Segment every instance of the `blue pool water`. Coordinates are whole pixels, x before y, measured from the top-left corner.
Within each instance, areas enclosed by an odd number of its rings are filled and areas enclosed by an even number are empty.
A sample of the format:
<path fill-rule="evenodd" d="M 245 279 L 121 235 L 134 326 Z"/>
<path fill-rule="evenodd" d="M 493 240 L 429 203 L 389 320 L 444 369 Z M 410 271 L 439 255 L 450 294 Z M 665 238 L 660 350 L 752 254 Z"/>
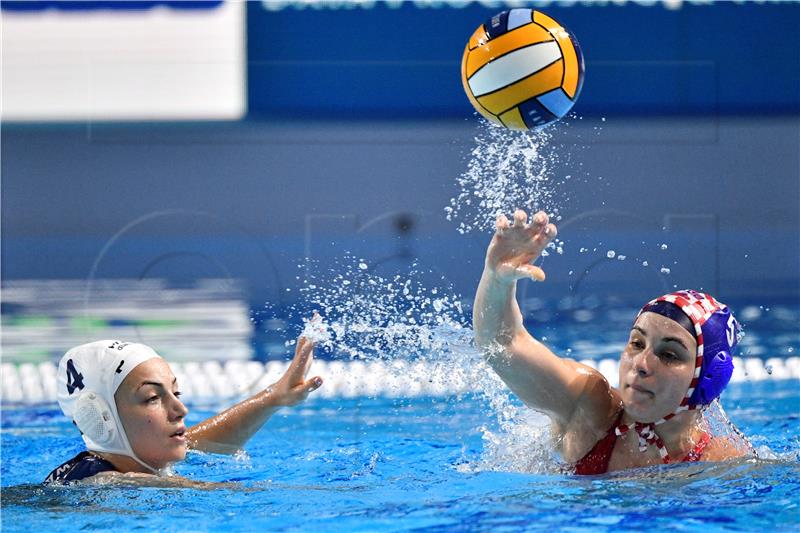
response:
<path fill-rule="evenodd" d="M 346 397 L 317 391 L 306 404 L 280 412 L 248 443 L 244 457 L 190 453 L 186 461 L 175 466 L 176 474 L 201 481 L 230 482 L 229 488 L 211 490 L 101 487 L 44 488 L 40 483 L 53 468 L 84 449 L 78 433 L 54 403 L 2 404 L 2 531 L 146 530 L 173 531 L 399 531 L 415 530 L 468 531 L 540 530 L 595 531 L 662 529 L 721 531 L 761 530 L 794 530 L 800 522 L 800 393 L 796 377 L 745 376 L 729 386 L 722 399 L 726 414 L 759 451 L 759 458 L 718 464 L 703 463 L 637 470 L 594 477 L 578 477 L 565 473 L 550 450 L 544 418 L 522 407 L 488 371 L 483 375 L 479 357 L 467 349 L 436 356 L 417 353 L 414 357 L 439 366 L 446 376 L 470 376 L 480 392 L 450 395 L 389 398 L 377 393 Z M 528 322 L 560 354 L 612 358 L 626 335 L 635 307 L 584 304 L 581 309 L 562 308 L 558 319 L 546 326 Z M 799 310 L 795 303 L 749 304 L 734 304 L 748 331 L 739 355 L 767 363 L 772 358 L 788 361 L 800 348 Z M 196 423 L 226 407 L 221 401 L 187 397 L 191 409 L 187 423 Z M 527 306 L 537 310 L 541 302 L 529 301 Z M 333 376 L 329 376 L 328 390 L 335 390 Z"/>
<path fill-rule="evenodd" d="M 487 459 L 482 429 L 495 427 L 491 410 L 483 398 L 468 394 L 461 399 L 421 398 L 405 401 L 376 398 L 317 400 L 275 416 L 248 445 L 246 458 L 193 453 L 175 469 L 178 474 L 197 480 L 234 482 L 229 490 L 93 488 L 44 488 L 38 484 L 52 468 L 82 449 L 77 433 L 53 405 L 2 410 L 2 531 L 151 530 L 178 531 L 310 531 L 489 530 L 550 529 L 603 531 L 652 528 L 718 531 L 764 529 L 789 530 L 800 520 L 800 430 L 798 426 L 800 395 L 795 381 L 732 384 L 724 403 L 731 418 L 766 458 L 739 462 L 662 467 L 595 477 L 562 475 L 549 465 Z M 197 422 L 213 411 L 195 408 L 188 422 Z M 532 457 L 538 444 L 530 443 Z"/>

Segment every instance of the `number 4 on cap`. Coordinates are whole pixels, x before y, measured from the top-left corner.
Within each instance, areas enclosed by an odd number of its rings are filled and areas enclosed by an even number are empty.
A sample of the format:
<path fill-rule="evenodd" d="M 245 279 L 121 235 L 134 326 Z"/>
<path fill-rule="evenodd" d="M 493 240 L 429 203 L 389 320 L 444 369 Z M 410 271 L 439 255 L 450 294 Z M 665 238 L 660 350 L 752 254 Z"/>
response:
<path fill-rule="evenodd" d="M 82 374 L 79 373 L 74 366 L 72 359 L 69 359 L 67 363 L 66 374 L 67 372 L 67 389 L 70 396 L 77 389 L 82 390 L 84 387 Z"/>

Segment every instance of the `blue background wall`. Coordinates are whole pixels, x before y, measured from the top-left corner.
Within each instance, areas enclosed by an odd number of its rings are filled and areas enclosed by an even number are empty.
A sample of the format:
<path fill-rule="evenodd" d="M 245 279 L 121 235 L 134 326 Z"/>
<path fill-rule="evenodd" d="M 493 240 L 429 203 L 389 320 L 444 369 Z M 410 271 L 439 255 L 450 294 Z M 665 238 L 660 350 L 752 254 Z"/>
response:
<path fill-rule="evenodd" d="M 585 56 L 588 74 L 577 111 L 584 115 L 617 113 L 693 115 L 699 113 L 779 113 L 800 111 L 800 31 L 800 4 L 721 3 L 685 4 L 679 9 L 669 9 L 661 5 L 545 5 L 541 9 L 568 27 L 577 37 Z M 474 2 L 462 8 L 425 8 L 409 1 L 395 7 L 377 1 L 373 9 L 310 10 L 302 9 L 265 10 L 253 2 L 248 9 L 249 100 L 252 114 L 257 116 L 360 118 L 462 118 L 471 111 L 460 82 L 460 61 L 466 41 L 478 25 L 500 11 L 499 7 L 488 8 Z"/>
<path fill-rule="evenodd" d="M 479 277 L 488 234 L 458 235 L 442 208 L 458 193 L 454 179 L 463 171 L 478 127 L 460 87 L 458 67 L 464 41 L 479 23 L 498 10 L 474 5 L 461 9 L 376 6 L 373 10 L 286 9 L 274 12 L 248 5 L 248 64 L 250 113 L 245 121 L 229 123 L 139 124 L 2 124 L 2 278 L 168 277 L 183 282 L 214 275 L 246 279 L 253 303 L 295 300 L 306 256 L 326 265 L 347 250 L 386 271 L 406 269 L 414 257 L 469 298 Z M 673 285 L 711 288 L 726 298 L 782 294 L 800 298 L 800 36 L 800 4 L 685 5 L 679 10 L 633 5 L 543 7 L 575 32 L 587 58 L 587 79 L 573 119 L 553 130 L 562 158 L 553 175 L 577 177 L 560 189 L 565 254 L 547 257 L 548 283 L 536 286 L 537 295 L 610 293 L 642 299 Z M 630 261 L 607 260 L 609 248 L 628 255 Z"/>

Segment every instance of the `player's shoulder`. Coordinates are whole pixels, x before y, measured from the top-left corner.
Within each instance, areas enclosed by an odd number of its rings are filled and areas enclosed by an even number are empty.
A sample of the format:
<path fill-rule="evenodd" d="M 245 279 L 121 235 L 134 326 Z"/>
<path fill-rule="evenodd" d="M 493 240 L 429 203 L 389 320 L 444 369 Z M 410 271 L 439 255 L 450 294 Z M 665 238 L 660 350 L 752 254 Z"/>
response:
<path fill-rule="evenodd" d="M 701 460 L 708 461 L 722 461 L 744 457 L 754 454 L 752 447 L 740 437 L 723 435 L 718 436 L 712 436 L 702 453 Z"/>

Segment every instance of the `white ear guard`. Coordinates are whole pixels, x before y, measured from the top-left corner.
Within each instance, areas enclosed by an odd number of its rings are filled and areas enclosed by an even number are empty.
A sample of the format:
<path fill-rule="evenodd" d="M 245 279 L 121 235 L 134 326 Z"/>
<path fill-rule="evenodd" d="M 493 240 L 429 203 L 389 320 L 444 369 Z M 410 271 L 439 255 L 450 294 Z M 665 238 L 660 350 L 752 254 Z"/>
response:
<path fill-rule="evenodd" d="M 75 400 L 73 419 L 79 430 L 92 441 L 103 447 L 111 446 L 115 440 L 117 428 L 111 411 L 107 403 L 93 391 L 85 391 Z"/>

